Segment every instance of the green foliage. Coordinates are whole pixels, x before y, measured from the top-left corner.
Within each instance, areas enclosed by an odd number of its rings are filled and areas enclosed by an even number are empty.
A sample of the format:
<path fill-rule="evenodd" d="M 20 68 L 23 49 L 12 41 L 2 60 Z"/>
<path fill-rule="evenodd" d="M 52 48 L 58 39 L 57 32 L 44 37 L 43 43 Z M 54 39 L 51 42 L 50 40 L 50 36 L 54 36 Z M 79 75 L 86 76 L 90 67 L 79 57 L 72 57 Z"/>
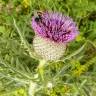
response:
<path fill-rule="evenodd" d="M 0 96 L 95 96 L 96 92 L 96 0 L 1 0 L 0 3 Z M 32 41 L 34 37 L 34 33 L 32 29 L 31 28 L 31 19 L 33 14 L 38 10 L 41 11 L 49 10 L 62 12 L 63 14 L 68 15 L 73 18 L 76 22 L 78 26 L 80 31 L 80 35 L 76 38 L 76 40 L 69 44 L 65 54 L 64 55 L 60 60 L 53 62 L 47 61 L 49 62 L 45 62 L 44 66 L 38 67 L 39 63 L 41 62 L 39 57 L 34 52 L 32 44 Z"/>

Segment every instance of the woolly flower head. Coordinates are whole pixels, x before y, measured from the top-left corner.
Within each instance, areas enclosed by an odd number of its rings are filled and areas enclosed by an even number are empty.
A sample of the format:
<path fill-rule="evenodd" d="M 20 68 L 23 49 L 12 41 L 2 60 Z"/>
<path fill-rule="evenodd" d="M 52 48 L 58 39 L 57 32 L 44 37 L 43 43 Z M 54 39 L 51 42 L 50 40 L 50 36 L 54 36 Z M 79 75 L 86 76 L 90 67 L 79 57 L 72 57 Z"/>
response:
<path fill-rule="evenodd" d="M 35 50 L 37 54 L 41 56 L 43 58 L 47 60 L 56 60 L 61 58 L 64 54 L 64 52 L 66 48 L 66 44 L 71 41 L 75 39 L 75 38 L 78 34 L 79 33 L 75 23 L 71 18 L 67 16 L 63 16 L 61 13 L 49 12 L 42 12 L 44 13 L 40 13 L 36 14 L 39 16 L 33 16 L 32 21 L 32 28 L 34 29 L 35 33 L 36 33 L 33 41 L 33 45 Z"/>
<path fill-rule="evenodd" d="M 60 43 L 66 43 L 71 41 L 75 39 L 75 38 L 78 34 L 78 32 L 79 34 L 78 29 L 76 25 L 74 21 L 73 23 L 73 21 L 70 17 L 66 16 L 64 16 L 60 13 L 50 12 L 45 12 L 41 14 L 40 13 L 38 18 L 34 17 L 32 19 L 32 26 L 36 33 L 37 34 L 42 37 L 45 38 L 46 38 L 52 41 Z"/>

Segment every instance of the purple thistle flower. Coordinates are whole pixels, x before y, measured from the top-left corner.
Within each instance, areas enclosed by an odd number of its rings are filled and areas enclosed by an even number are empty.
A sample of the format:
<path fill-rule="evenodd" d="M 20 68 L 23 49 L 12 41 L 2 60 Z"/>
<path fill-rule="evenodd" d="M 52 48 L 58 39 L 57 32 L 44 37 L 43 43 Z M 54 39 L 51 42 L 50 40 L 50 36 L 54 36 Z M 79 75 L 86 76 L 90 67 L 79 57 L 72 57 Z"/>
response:
<path fill-rule="evenodd" d="M 78 34 L 79 32 L 77 27 L 75 23 L 71 18 L 67 16 L 63 16 L 61 13 L 49 12 L 45 12 L 41 14 L 41 16 L 40 14 L 38 18 L 34 16 L 32 19 L 32 26 L 36 33 L 38 35 L 44 38 L 48 38 L 46 39 L 59 43 L 66 43 L 71 41 L 75 39 L 75 38 Z"/>
<path fill-rule="evenodd" d="M 32 21 L 32 26 L 36 34 L 34 38 L 33 43 L 34 49 L 37 54 L 43 58 L 47 60 L 57 60 L 61 58 L 63 56 L 66 49 L 66 47 L 67 43 L 75 39 L 75 37 L 79 34 L 78 29 L 75 23 L 71 18 L 67 16 L 63 16 L 62 14 L 53 12 L 44 12 L 42 13 L 37 13 L 38 16 L 33 16 Z"/>

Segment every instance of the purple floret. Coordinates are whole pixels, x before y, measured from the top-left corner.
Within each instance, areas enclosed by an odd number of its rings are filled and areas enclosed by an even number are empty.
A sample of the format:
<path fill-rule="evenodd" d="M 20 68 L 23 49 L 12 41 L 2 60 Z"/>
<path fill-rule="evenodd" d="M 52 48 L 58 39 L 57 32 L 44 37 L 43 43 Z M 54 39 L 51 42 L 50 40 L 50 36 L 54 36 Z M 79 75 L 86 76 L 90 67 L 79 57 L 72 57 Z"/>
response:
<path fill-rule="evenodd" d="M 37 17 L 33 16 L 32 21 L 32 27 L 36 33 L 38 35 L 44 38 L 46 38 L 55 42 L 62 43 L 66 43 L 71 41 L 75 39 L 75 38 L 78 34 L 79 32 L 77 27 L 75 23 L 71 18 L 67 16 L 63 16 L 62 14 L 53 12 L 45 12 L 39 17 L 41 18 L 36 18 Z M 36 19 L 37 19 L 39 20 L 37 21 Z"/>

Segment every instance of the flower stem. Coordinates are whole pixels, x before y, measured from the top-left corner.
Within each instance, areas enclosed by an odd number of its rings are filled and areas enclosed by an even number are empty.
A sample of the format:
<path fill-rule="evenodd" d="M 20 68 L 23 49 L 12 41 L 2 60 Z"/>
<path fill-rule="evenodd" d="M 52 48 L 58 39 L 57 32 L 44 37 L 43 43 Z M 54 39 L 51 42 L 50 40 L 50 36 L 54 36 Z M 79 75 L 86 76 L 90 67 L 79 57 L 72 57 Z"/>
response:
<path fill-rule="evenodd" d="M 46 62 L 46 60 L 42 59 L 40 61 L 37 69 L 40 75 L 42 81 L 44 81 L 44 66 Z"/>
<path fill-rule="evenodd" d="M 29 84 L 29 88 L 28 92 L 29 96 L 35 96 L 36 89 L 37 85 L 36 83 L 31 81 Z"/>

